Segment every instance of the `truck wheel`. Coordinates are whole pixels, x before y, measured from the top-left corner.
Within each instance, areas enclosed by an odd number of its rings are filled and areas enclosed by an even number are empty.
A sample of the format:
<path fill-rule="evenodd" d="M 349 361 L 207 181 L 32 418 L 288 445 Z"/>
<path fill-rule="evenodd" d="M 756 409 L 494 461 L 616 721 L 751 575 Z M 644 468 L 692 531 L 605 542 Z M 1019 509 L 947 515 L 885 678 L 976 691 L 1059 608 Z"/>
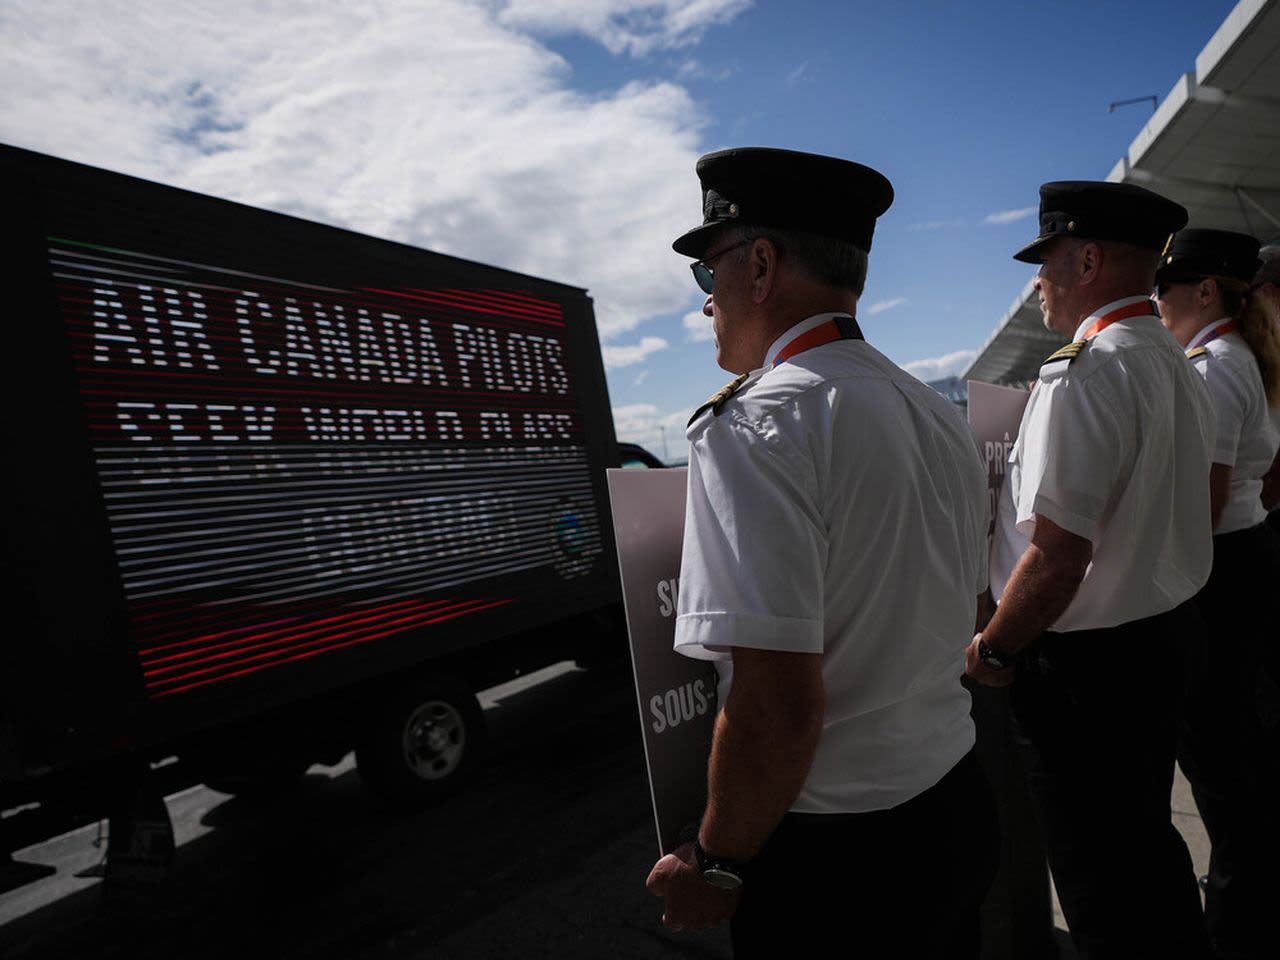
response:
<path fill-rule="evenodd" d="M 395 807 L 410 808 L 438 800 L 460 789 L 479 765 L 486 735 L 482 711 L 473 693 L 466 686 L 449 678 L 421 677 L 394 689 L 389 697 L 376 705 L 358 744 L 356 754 L 358 772 L 372 793 Z"/>

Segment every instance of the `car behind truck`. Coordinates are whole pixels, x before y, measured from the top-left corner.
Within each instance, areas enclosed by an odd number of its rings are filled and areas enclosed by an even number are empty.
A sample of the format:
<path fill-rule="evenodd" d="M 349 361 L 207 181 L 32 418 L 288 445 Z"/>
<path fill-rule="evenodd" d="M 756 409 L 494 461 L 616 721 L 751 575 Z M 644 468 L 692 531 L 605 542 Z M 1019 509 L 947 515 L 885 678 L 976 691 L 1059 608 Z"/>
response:
<path fill-rule="evenodd" d="M 176 755 L 194 780 L 243 791 L 301 774 L 312 761 L 334 761 L 354 745 L 361 778 L 391 804 L 413 804 L 457 788 L 479 756 L 485 732 L 474 690 L 552 661 L 602 655 L 619 597 L 603 475 L 618 458 L 591 300 L 579 289 L 7 147 L 0 147 L 9 252 L 3 261 L 5 365 L 0 437 L 5 453 L 0 503 L 6 629 L 0 639 L 0 807 L 23 812 L 0 821 L 5 855 L 52 828 L 113 816 L 112 854 L 127 839 L 136 862 L 163 859 L 165 841 L 136 828 L 154 811 L 159 759 Z M 30 875 L 10 861 L 10 878 Z"/>

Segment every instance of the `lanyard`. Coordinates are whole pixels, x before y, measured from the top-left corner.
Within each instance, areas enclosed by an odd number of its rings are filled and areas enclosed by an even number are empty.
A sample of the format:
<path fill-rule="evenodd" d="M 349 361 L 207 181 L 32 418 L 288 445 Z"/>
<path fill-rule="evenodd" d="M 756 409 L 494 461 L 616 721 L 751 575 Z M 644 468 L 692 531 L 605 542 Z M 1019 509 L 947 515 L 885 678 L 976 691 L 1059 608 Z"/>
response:
<path fill-rule="evenodd" d="M 841 339 L 865 339 L 854 318 L 844 315 L 840 315 L 799 335 L 782 347 L 775 356 L 772 365 L 773 367 L 806 350 Z"/>
<path fill-rule="evenodd" d="M 1188 352 L 1199 347 L 1201 347 L 1236 329 L 1236 325 L 1234 320 L 1229 320 L 1211 329 L 1203 336 L 1198 338 L 1187 347 Z"/>
<path fill-rule="evenodd" d="M 1082 338 L 1087 341 L 1115 322 L 1122 320 L 1144 315 L 1154 315 L 1150 300 L 1144 300 L 1140 302 L 1121 307 L 1097 319 L 1084 331 Z"/>

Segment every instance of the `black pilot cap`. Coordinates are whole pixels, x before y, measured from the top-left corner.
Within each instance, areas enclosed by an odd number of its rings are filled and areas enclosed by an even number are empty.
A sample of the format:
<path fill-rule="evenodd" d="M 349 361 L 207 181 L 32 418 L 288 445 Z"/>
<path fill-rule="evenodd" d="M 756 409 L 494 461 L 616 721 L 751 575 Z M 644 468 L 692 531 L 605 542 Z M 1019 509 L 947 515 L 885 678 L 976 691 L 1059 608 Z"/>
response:
<path fill-rule="evenodd" d="M 1057 181 L 1043 184 L 1040 189 L 1040 236 L 1013 255 L 1015 260 L 1030 263 L 1042 263 L 1049 241 L 1064 236 L 1095 240 L 1108 240 L 1132 244 L 1159 252 L 1165 249 L 1171 235 L 1185 226 L 1189 216 L 1182 206 L 1160 195 L 1134 184 L 1090 181 Z"/>
<path fill-rule="evenodd" d="M 1219 276 L 1231 278 L 1249 283 L 1259 267 L 1259 240 L 1249 235 L 1237 232 L 1209 229 L 1185 229 L 1176 234 L 1170 247 L 1161 258 L 1155 278 L 1157 284 Z"/>
<path fill-rule="evenodd" d="M 883 175 L 864 165 L 842 159 L 773 148 L 734 148 L 703 155 L 695 166 L 702 185 L 704 222 L 679 237 L 672 245 L 675 252 L 698 259 L 706 255 L 714 236 L 730 224 L 801 231 L 847 241 L 869 253 L 876 219 L 886 211 L 893 201 L 893 187 Z"/>

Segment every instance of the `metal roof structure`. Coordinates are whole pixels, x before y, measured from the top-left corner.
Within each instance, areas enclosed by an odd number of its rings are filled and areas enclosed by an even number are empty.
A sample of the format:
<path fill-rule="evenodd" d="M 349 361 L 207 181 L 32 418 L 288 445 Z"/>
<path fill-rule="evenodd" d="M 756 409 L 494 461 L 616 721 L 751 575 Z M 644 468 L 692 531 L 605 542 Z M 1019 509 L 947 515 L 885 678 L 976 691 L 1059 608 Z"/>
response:
<path fill-rule="evenodd" d="M 1197 57 L 1194 72 L 1183 74 L 1105 179 L 1142 185 L 1181 203 L 1190 211 L 1189 226 L 1232 230 L 1254 234 L 1266 243 L 1280 243 L 1280 0 L 1240 0 Z M 1029 281 L 961 378 L 998 383 L 1021 383 L 1035 379 L 1042 360 L 1067 339 L 1044 328 L 1035 291 Z"/>

